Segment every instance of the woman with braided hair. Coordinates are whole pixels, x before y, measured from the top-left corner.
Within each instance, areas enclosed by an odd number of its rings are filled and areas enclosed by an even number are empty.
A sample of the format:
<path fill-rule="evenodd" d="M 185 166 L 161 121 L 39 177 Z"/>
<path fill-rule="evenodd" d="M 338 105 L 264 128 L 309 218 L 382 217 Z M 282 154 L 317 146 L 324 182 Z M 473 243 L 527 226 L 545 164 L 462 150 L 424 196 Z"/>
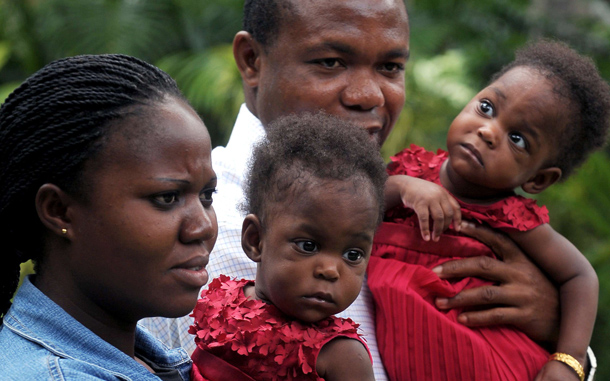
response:
<path fill-rule="evenodd" d="M 206 263 L 217 236 L 216 217 L 211 203 L 217 182 L 210 159 L 211 145 L 209 135 L 202 121 L 184 99 L 173 80 L 158 68 L 132 57 L 121 55 L 87 55 L 55 60 L 30 77 L 10 95 L 0 109 L 0 211 L 0 315 L 4 316 L 0 330 L 0 379 L 138 379 L 186 380 L 192 363 L 183 349 L 169 350 L 136 324 L 140 318 L 153 316 L 179 317 L 193 310 L 200 289 L 207 281 Z M 28 260 L 34 260 L 36 274 L 26 278 L 11 302 L 19 277 L 19 265 Z"/>

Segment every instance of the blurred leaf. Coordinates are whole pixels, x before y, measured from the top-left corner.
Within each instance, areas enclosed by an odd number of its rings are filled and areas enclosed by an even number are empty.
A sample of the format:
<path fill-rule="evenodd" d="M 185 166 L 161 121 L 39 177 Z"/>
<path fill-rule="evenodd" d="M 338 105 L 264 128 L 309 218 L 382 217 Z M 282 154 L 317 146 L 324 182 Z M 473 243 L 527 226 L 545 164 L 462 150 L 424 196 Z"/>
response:
<path fill-rule="evenodd" d="M 204 52 L 192 53 L 181 53 L 167 56 L 156 63 L 158 66 L 167 72 L 174 78 L 193 107 L 201 113 L 215 145 L 226 143 L 240 106 L 244 101 L 241 77 L 234 61 L 231 44 L 217 46 L 209 49 Z"/>

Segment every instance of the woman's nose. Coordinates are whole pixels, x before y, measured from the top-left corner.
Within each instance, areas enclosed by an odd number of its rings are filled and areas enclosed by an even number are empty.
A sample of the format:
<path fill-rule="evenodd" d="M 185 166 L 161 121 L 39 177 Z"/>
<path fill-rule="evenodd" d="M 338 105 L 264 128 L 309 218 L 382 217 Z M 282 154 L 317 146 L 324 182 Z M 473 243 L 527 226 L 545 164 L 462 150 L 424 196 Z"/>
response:
<path fill-rule="evenodd" d="M 179 235 L 182 243 L 203 242 L 207 241 L 216 237 L 217 233 L 217 222 L 215 212 L 211 205 L 206 207 L 203 206 L 198 197 L 191 202 L 190 202 L 186 210 L 186 214 L 183 218 Z"/>

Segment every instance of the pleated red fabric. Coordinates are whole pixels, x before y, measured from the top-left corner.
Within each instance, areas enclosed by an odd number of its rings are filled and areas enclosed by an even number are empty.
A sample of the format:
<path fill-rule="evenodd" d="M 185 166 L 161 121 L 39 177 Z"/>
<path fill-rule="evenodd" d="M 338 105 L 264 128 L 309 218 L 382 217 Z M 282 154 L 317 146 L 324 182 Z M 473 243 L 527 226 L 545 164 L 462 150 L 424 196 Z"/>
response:
<path fill-rule="evenodd" d="M 477 278 L 469 278 L 454 280 L 442 280 L 430 269 L 446 261 L 472 256 L 494 256 L 490 249 L 482 243 L 451 230 L 446 232 L 437 243 L 422 241 L 416 215 L 410 209 L 398 208 L 389 212 L 374 239 L 373 252 L 368 267 L 368 284 L 375 300 L 377 341 L 382 359 L 390 380 L 533 380 L 550 355 L 521 332 L 510 326 L 498 326 L 473 329 L 456 322 L 461 310 L 439 311 L 434 304 L 434 299 L 439 296 L 452 297 L 460 291 L 491 283 Z M 527 230 L 549 221 L 546 208 L 536 206 L 534 201 L 517 196 L 489 206 L 461 204 L 464 218 L 487 223 L 496 228 Z M 392 158 L 394 162 L 388 167 L 391 175 L 399 173 L 413 175 L 438 183 L 439 168 L 446 159 L 446 153 L 439 150 L 437 155 L 414 146 Z"/>

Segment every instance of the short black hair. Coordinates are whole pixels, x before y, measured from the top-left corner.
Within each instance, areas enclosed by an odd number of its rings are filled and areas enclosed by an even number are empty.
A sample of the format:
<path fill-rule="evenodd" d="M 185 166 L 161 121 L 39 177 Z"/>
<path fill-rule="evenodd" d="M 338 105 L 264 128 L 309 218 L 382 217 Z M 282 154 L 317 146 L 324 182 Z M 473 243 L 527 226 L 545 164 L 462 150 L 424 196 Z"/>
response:
<path fill-rule="evenodd" d="M 0 240 L 3 246 L 0 262 L 0 314 L 6 313 L 10 305 L 10 300 L 19 280 L 19 264 L 31 259 L 39 262 L 43 247 L 43 228 L 35 209 L 35 196 L 40 186 L 46 183 L 53 183 L 69 193 L 78 194 L 84 187 L 82 182 L 84 165 L 102 149 L 109 129 L 139 107 L 149 106 L 162 101 L 169 96 L 184 99 L 174 80 L 163 71 L 139 59 L 124 55 L 111 54 L 107 55 L 84 55 L 61 59 L 50 63 L 32 75 L 10 94 L 0 109 L 0 228 Z"/>
<path fill-rule="evenodd" d="M 381 222 L 384 211 L 384 186 L 387 176 L 383 159 L 380 154 L 378 144 L 371 138 L 365 129 L 333 116 L 322 113 L 306 113 L 278 118 L 268 126 L 266 138 L 256 144 L 250 164 L 245 187 L 245 201 L 242 206 L 243 212 L 255 214 L 264 221 L 269 202 L 282 201 L 303 190 L 298 187 L 299 180 L 311 178 L 339 180 L 361 179 L 369 183 L 372 194 L 379 206 L 377 223 Z"/>
<path fill-rule="evenodd" d="M 290 0 L 245 0 L 243 18 L 243 29 L 248 32 L 251 36 L 265 48 L 271 46 L 279 34 L 282 18 L 285 18 L 289 13 L 294 11 L 294 6 Z"/>
<path fill-rule="evenodd" d="M 610 125 L 610 86 L 600 75 L 593 60 L 588 57 L 581 55 L 564 43 L 548 39 L 541 39 L 529 43 L 517 51 L 515 60 L 507 65 L 499 72 L 494 75 L 492 82 L 510 70 L 517 67 L 527 67 L 536 69 L 555 85 L 554 90 L 557 95 L 567 101 L 569 119 L 563 131 L 557 131 L 557 156 L 552 166 L 559 167 L 562 171 L 562 180 L 566 179 L 577 167 L 583 163 L 591 152 L 602 147 L 605 143 Z"/>

